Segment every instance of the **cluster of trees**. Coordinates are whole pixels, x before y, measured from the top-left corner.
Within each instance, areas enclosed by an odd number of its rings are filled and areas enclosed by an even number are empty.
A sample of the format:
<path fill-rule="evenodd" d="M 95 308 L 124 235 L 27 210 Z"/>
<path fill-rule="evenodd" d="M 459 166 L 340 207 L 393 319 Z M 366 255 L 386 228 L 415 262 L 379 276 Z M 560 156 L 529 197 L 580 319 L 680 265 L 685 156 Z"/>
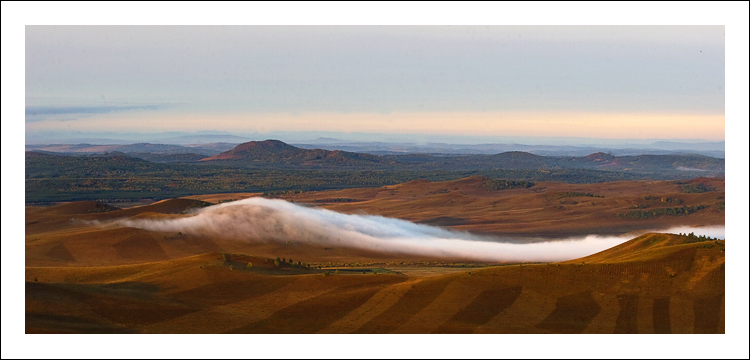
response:
<path fill-rule="evenodd" d="M 529 188 L 535 185 L 534 183 L 529 181 L 525 181 L 494 179 L 487 179 L 483 186 L 486 189 L 492 191 L 507 189 L 512 188 Z"/>
<path fill-rule="evenodd" d="M 274 261 L 274 265 L 278 267 L 289 266 L 287 267 L 304 268 L 311 268 L 311 265 L 308 263 L 304 263 L 304 264 L 299 261 L 295 264 L 293 260 L 291 258 L 287 261 L 285 258 L 281 258 L 277 257 Z"/>
<path fill-rule="evenodd" d="M 268 197 L 270 197 L 282 195 L 289 195 L 300 194 L 304 191 L 300 190 L 278 190 L 276 191 L 269 191 L 263 192 L 263 196 Z"/>
<path fill-rule="evenodd" d="M 707 185 L 700 183 L 688 183 L 686 184 L 681 184 L 680 187 L 682 192 L 685 193 L 703 193 L 712 191 L 716 190 L 712 188 Z"/>
<path fill-rule="evenodd" d="M 709 205 L 700 204 L 702 205 L 687 206 L 667 208 L 663 208 L 648 210 L 632 210 L 627 213 L 621 213 L 617 215 L 622 218 L 633 219 L 646 219 L 653 218 L 665 215 L 674 216 L 680 216 L 692 214 L 702 209 L 709 207 Z"/>
<path fill-rule="evenodd" d="M 358 201 L 357 199 L 347 198 L 331 198 L 327 199 L 316 199 L 315 202 L 324 203 L 333 203 L 350 202 L 354 202 Z"/>
<path fill-rule="evenodd" d="M 716 241 L 720 240 L 720 239 L 716 237 L 712 237 L 704 235 L 697 236 L 694 232 L 692 232 L 688 234 L 679 233 L 679 235 L 688 237 L 687 238 L 684 243 L 690 243 L 708 241 Z"/>
<path fill-rule="evenodd" d="M 648 195 L 643 198 L 644 200 L 652 202 L 660 202 L 670 204 L 681 204 L 684 202 L 682 199 L 670 197 Z"/>
<path fill-rule="evenodd" d="M 96 203 L 94 207 L 88 210 L 88 213 L 99 213 L 108 212 L 112 211 L 119 210 L 119 208 L 112 206 L 100 203 Z"/>
<path fill-rule="evenodd" d="M 557 195 L 558 199 L 562 198 L 571 197 L 589 197 L 604 198 L 604 196 L 602 195 L 598 195 L 590 193 L 578 192 L 562 192 Z"/>

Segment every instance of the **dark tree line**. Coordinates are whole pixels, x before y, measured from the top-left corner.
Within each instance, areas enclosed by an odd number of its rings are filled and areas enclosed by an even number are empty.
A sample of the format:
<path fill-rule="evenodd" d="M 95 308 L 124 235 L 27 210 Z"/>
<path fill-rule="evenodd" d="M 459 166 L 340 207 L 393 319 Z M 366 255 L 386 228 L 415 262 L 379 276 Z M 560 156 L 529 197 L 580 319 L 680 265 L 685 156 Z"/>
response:
<path fill-rule="evenodd" d="M 646 219 L 658 217 L 666 215 L 671 216 L 682 216 L 692 214 L 702 209 L 709 207 L 709 205 L 700 204 L 702 205 L 687 206 L 655 209 L 649 210 L 632 210 L 626 213 L 622 213 L 618 214 L 619 217 L 629 219 Z"/>

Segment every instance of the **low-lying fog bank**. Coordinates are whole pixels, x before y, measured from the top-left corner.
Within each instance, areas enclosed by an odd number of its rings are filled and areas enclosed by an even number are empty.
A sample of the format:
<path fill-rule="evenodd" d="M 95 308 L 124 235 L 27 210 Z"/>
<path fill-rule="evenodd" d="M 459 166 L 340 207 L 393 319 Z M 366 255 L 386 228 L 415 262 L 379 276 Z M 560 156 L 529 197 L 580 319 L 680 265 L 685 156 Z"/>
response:
<path fill-rule="evenodd" d="M 656 232 L 667 233 L 680 234 L 678 233 L 686 234 L 693 233 L 697 236 L 703 235 L 714 238 L 725 239 L 725 226 L 706 226 L 700 227 L 680 226 L 665 229 L 655 230 L 650 232 Z"/>
<path fill-rule="evenodd" d="M 194 216 L 175 219 L 142 219 L 117 221 L 116 225 L 140 228 L 155 231 L 174 231 L 257 241 L 295 242 L 323 246 L 339 246 L 387 253 L 402 254 L 493 262 L 548 262 L 570 260 L 599 252 L 627 241 L 628 237 L 600 236 L 592 235 L 581 237 L 521 243 L 516 239 L 475 235 L 467 232 L 455 231 L 398 219 L 377 216 L 344 214 L 325 209 L 304 207 L 282 200 L 255 197 L 200 209 Z M 679 227 L 663 231 L 703 234 L 714 237 L 724 238 L 724 227 L 698 228 Z"/>

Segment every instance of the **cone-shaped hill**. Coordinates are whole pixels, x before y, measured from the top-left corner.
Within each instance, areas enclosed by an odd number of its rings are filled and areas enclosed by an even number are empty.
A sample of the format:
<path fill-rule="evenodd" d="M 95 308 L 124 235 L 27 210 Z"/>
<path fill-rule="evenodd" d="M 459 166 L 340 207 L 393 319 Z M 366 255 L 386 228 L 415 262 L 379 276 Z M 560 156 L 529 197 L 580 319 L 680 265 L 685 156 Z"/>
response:
<path fill-rule="evenodd" d="M 332 151 L 320 149 L 302 149 L 277 140 L 267 140 L 263 141 L 253 141 L 241 144 L 229 151 L 213 156 L 201 159 L 202 162 L 225 161 L 277 164 L 311 166 L 363 166 L 381 163 L 382 161 L 378 156 L 367 154 L 342 151 Z"/>

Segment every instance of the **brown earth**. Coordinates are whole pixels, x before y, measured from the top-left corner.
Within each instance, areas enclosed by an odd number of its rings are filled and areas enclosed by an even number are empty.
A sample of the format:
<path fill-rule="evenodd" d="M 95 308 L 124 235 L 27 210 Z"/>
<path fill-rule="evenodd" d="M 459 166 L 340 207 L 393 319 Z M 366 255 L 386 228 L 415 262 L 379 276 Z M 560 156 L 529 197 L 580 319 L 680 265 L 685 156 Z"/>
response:
<path fill-rule="evenodd" d="M 368 213 L 457 229 L 498 234 L 519 234 L 535 236 L 558 236 L 588 234 L 621 234 L 632 231 L 665 228 L 680 225 L 698 226 L 713 225 L 724 225 L 724 212 L 718 205 L 724 201 L 724 183 L 723 179 L 701 178 L 694 180 L 712 187 L 715 191 L 700 193 L 683 193 L 676 181 L 622 181 L 593 184 L 572 184 L 541 181 L 532 187 L 490 191 L 483 186 L 487 180 L 481 177 L 470 177 L 461 180 L 440 182 L 414 181 L 402 184 L 377 188 L 350 189 L 334 191 L 309 192 L 279 197 L 299 203 L 306 203 L 345 213 Z M 697 213 L 685 216 L 661 216 L 650 219 L 630 219 L 617 216 L 635 209 L 647 211 L 663 208 L 708 205 Z M 575 193 L 591 194 L 595 196 L 569 196 Z M 657 197 L 653 201 L 645 197 Z"/>
<path fill-rule="evenodd" d="M 258 257 L 217 253 L 132 265 L 89 267 L 26 267 L 26 333 L 433 333 L 724 333 L 724 240 L 681 244 L 687 237 L 667 234 L 647 234 L 624 244 L 623 248 L 652 242 L 661 244 L 640 249 L 639 255 L 622 260 L 621 251 L 605 251 L 588 258 L 562 263 L 514 265 L 474 269 L 443 275 L 419 277 L 398 274 L 346 273 L 324 275 L 321 270 L 274 265 L 272 260 Z"/>
<path fill-rule="evenodd" d="M 417 257 L 395 256 L 341 248 L 317 248 L 310 245 L 244 241 L 187 234 L 159 232 L 106 225 L 110 219 L 190 216 L 189 212 L 206 204 L 192 199 L 176 199 L 116 211 L 88 201 L 48 207 L 26 207 L 26 333 L 724 333 L 724 241 L 690 242 L 687 237 L 671 234 L 646 234 L 600 253 L 563 263 L 492 266 Z M 349 213 L 366 212 L 425 222 L 452 221 L 451 228 L 502 233 L 539 234 L 575 234 L 603 228 L 618 232 L 676 225 L 723 225 L 724 213 L 715 207 L 723 198 L 723 180 L 702 179 L 717 191 L 695 194 L 682 193 L 675 182 L 621 182 L 585 185 L 542 183 L 528 189 L 485 191 L 479 177 L 450 182 L 413 182 L 389 187 L 295 194 L 288 199 Z M 648 220 L 623 219 L 616 215 L 634 205 L 664 206 L 661 197 L 683 206 L 710 204 L 709 208 L 681 217 L 663 216 Z M 564 192 L 585 192 L 605 197 L 558 197 Z M 240 199 L 240 195 L 222 194 L 217 200 Z M 560 201 L 572 201 L 565 210 L 557 210 Z M 658 201 L 643 200 L 647 196 L 658 196 Z"/>

